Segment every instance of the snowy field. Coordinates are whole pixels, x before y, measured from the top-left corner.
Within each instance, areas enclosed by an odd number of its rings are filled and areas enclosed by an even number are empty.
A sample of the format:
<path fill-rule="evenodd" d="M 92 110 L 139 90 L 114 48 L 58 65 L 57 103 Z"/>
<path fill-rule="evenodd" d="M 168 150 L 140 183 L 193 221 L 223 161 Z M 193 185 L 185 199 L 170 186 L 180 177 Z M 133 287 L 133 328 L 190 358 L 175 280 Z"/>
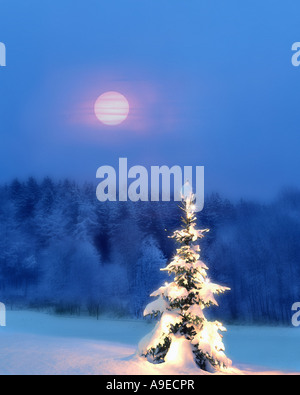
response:
<path fill-rule="evenodd" d="M 102 319 L 98 321 L 86 317 L 80 318 L 59 317 L 43 313 L 27 312 L 13 312 L 7 311 L 7 328 L 0 327 L 0 374 L 65 374 L 174 374 L 194 374 L 200 371 L 186 366 L 181 367 L 163 364 L 154 366 L 144 360 L 133 356 L 140 339 L 152 329 L 153 325 L 142 321 Z M 300 373 L 300 329 L 289 328 L 243 327 L 232 326 L 228 328 L 228 332 L 225 336 L 225 340 L 227 355 L 233 360 L 234 366 L 241 369 L 245 372 L 267 372 L 274 373 L 278 372 Z"/>

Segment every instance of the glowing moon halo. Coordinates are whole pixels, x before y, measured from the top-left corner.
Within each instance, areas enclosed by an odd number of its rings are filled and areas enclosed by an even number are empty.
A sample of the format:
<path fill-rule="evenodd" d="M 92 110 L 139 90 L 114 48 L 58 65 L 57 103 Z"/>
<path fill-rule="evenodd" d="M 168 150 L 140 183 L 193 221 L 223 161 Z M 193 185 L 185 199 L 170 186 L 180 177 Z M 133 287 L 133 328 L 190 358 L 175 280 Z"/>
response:
<path fill-rule="evenodd" d="M 97 100 L 94 107 L 95 115 L 103 124 L 111 126 L 115 126 L 120 124 L 124 122 L 127 118 L 129 114 L 129 104 L 127 99 L 121 93 L 110 91 L 112 92 L 107 92 L 101 95 Z"/>

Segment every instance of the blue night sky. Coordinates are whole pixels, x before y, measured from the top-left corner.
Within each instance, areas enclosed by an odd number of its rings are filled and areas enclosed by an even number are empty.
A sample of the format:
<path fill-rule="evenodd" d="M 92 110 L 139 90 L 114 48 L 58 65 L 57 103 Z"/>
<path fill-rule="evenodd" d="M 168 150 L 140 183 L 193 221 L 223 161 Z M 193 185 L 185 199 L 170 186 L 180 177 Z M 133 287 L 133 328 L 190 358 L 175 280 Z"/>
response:
<path fill-rule="evenodd" d="M 46 176 L 94 181 L 97 168 L 103 165 L 116 165 L 119 157 L 127 157 L 130 165 L 204 165 L 206 169 L 206 191 L 219 191 L 230 197 L 254 197 L 260 199 L 270 199 L 284 186 L 299 186 L 300 154 L 300 130 L 299 117 L 300 69 L 291 65 L 292 44 L 300 39 L 300 4 L 298 0 L 205 1 L 195 0 L 0 0 L 0 39 L 7 47 L 7 67 L 0 68 L 0 121 L 1 139 L 0 150 L 1 182 L 33 175 L 39 178 Z M 97 98 L 106 91 L 117 91 L 126 96 L 131 107 L 129 118 L 122 125 L 115 127 L 103 126 L 93 114 L 93 106 Z"/>

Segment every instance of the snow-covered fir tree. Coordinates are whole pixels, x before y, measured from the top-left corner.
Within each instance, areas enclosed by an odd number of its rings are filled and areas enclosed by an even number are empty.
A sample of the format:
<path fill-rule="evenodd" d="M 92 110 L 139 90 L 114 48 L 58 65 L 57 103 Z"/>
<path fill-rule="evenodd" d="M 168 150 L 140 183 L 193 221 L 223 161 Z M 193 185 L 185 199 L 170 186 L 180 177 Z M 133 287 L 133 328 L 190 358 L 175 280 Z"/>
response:
<path fill-rule="evenodd" d="M 183 197 L 182 209 L 184 213 L 182 217 L 183 226 L 181 230 L 176 230 L 171 238 L 175 239 L 179 246 L 176 254 L 167 267 L 161 270 L 166 271 L 171 275 L 174 281 L 166 284 L 150 295 L 158 298 L 146 307 L 144 314 L 160 317 L 153 331 L 140 342 L 139 353 L 153 363 L 161 363 L 166 362 L 180 365 L 188 362 L 196 365 L 203 370 L 212 372 L 219 368 L 225 368 L 231 365 L 231 361 L 226 356 L 221 333 L 227 330 L 219 321 L 211 322 L 207 320 L 204 313 L 206 309 L 212 305 L 218 305 L 214 295 L 222 293 L 230 289 L 211 282 L 207 275 L 208 267 L 200 260 L 200 248 L 196 241 L 203 238 L 208 229 L 196 230 L 195 197 L 191 192 Z"/>

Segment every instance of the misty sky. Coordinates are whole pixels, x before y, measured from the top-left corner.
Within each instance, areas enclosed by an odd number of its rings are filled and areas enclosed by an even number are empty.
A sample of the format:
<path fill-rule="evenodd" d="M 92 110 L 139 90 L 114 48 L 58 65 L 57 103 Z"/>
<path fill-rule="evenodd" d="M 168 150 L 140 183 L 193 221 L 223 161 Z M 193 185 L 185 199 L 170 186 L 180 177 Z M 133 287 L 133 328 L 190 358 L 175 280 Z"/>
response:
<path fill-rule="evenodd" d="M 300 125 L 299 121 L 300 69 L 291 66 L 292 44 L 300 39 L 300 0 L 203 1 L 198 0 L 0 0 L 0 40 L 7 46 L 7 68 L 0 68 L 0 125 L 1 137 L 0 152 L 0 182 L 32 175 L 40 178 L 47 175 L 57 178 L 69 177 L 78 180 L 94 181 L 97 168 L 102 165 L 116 165 L 119 157 L 127 157 L 130 165 L 204 165 L 206 170 L 206 190 L 223 192 L 228 197 L 272 198 L 283 186 L 300 186 Z M 112 90 L 121 92 L 128 98 L 131 108 L 129 119 L 119 127 L 105 127 L 93 115 L 93 105 L 99 95 Z"/>

